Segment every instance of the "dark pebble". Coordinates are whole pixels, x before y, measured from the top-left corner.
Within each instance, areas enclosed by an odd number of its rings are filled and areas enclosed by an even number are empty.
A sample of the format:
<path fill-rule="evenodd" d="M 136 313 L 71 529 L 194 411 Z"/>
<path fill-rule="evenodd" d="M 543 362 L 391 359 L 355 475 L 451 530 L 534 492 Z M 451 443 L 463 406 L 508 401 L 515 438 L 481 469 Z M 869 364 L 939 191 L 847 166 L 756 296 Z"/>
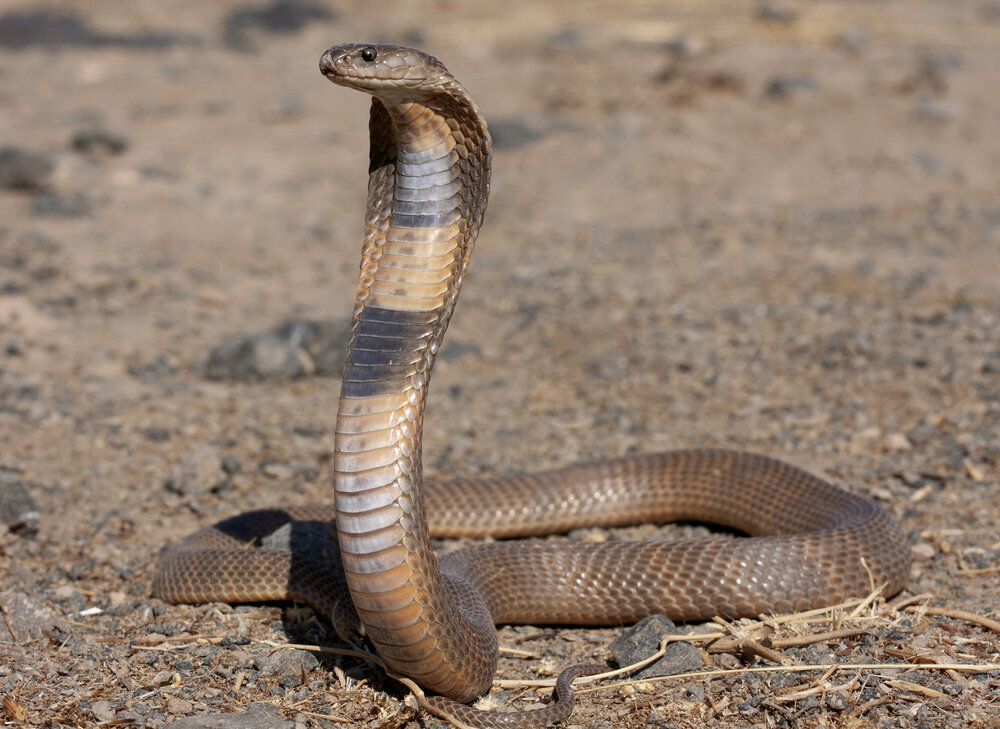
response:
<path fill-rule="evenodd" d="M 326 431 L 322 426 L 311 424 L 297 425 L 293 429 L 293 434 L 301 437 L 312 438 L 317 438 L 323 436 Z"/>
<path fill-rule="evenodd" d="M 849 703 L 842 693 L 831 693 L 826 696 L 825 703 L 828 708 L 834 711 L 844 711 L 849 707 Z"/>
<path fill-rule="evenodd" d="M 165 428 L 157 426 L 149 426 L 142 430 L 143 435 L 149 440 L 155 442 L 164 442 L 170 439 L 171 435 L 169 430 Z"/>
<path fill-rule="evenodd" d="M 941 691 L 951 696 L 962 696 L 965 692 L 965 687 L 959 683 L 952 681 L 951 682 L 947 682 L 940 686 Z"/>
<path fill-rule="evenodd" d="M 705 687 L 700 685 L 693 685 L 685 690 L 684 695 L 685 700 L 693 702 L 699 702 L 704 699 L 706 691 Z"/>
<path fill-rule="evenodd" d="M 873 700 L 881 695 L 878 689 L 874 687 L 865 687 L 867 688 L 862 688 L 856 700 L 859 703 L 866 703 Z"/>
<path fill-rule="evenodd" d="M 239 458 L 232 454 L 228 454 L 222 458 L 221 467 L 226 474 L 231 475 L 238 473 L 242 469 L 242 464 Z"/>
<path fill-rule="evenodd" d="M 815 643 L 805 647 L 801 651 L 801 655 L 804 662 L 823 665 L 836 663 L 836 659 L 827 645 L 820 643 Z"/>
<path fill-rule="evenodd" d="M 2 147 L 0 151 L 0 189 L 6 189 L 36 192 L 45 188 L 54 169 L 54 164 L 50 157 L 42 154 L 15 147 Z"/>
<path fill-rule="evenodd" d="M 675 635 L 681 634 L 673 622 L 662 615 L 654 615 L 643 620 L 625 631 L 610 644 L 609 648 L 619 666 L 627 666 L 649 657 L 658 651 L 661 638 L 666 634 Z M 688 642 L 676 642 L 668 645 L 664 656 L 635 674 L 635 678 L 646 678 L 671 675 L 702 667 L 700 651 Z"/>
<path fill-rule="evenodd" d="M 818 84 L 814 79 L 807 77 L 789 76 L 776 77 L 769 81 L 765 89 L 765 96 L 774 99 L 786 99 L 801 95 L 818 91 Z"/>
<path fill-rule="evenodd" d="M 128 149 L 128 141 L 124 136 L 98 128 L 76 132 L 71 141 L 72 150 L 85 154 L 100 155 L 119 155 Z"/>

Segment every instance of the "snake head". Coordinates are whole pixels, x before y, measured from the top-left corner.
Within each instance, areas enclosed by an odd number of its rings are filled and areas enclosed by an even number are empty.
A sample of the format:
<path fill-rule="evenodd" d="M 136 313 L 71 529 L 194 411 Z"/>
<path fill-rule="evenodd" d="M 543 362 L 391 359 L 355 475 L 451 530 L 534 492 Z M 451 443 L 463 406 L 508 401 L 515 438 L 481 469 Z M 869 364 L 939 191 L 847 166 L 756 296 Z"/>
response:
<path fill-rule="evenodd" d="M 319 63 L 320 71 L 333 83 L 363 91 L 382 98 L 412 99 L 417 95 L 438 93 L 450 83 L 457 83 L 441 62 L 426 53 L 405 47 L 385 44 L 345 44 L 332 47 L 323 54 Z"/>

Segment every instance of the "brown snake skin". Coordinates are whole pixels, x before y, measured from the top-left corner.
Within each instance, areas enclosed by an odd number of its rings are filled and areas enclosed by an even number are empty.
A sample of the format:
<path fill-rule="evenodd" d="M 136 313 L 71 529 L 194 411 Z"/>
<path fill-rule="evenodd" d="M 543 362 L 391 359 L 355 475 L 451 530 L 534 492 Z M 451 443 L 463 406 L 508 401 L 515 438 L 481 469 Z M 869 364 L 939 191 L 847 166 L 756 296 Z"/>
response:
<path fill-rule="evenodd" d="M 475 102 L 438 60 L 418 51 L 394 46 L 341 45 L 328 50 L 319 65 L 331 82 L 371 93 L 369 196 L 354 323 L 337 416 L 335 460 L 335 507 L 303 507 L 251 512 L 199 531 L 165 552 L 153 581 L 153 594 L 169 602 L 303 600 L 347 629 L 356 619 L 389 667 L 438 695 L 427 698 L 429 709 L 462 725 L 478 727 L 531 727 L 564 718 L 572 709 L 571 679 L 592 667 L 570 669 L 562 678 L 559 701 L 534 711 L 506 714 L 479 712 L 462 705 L 489 690 L 497 661 L 496 623 L 623 624 L 657 612 L 682 620 L 809 609 L 868 592 L 873 581 L 891 594 L 901 589 L 908 574 L 909 549 L 905 536 L 882 507 L 772 458 L 731 451 L 684 451 L 616 460 L 526 476 L 421 484 L 421 426 L 431 369 L 461 287 L 486 206 L 491 168 L 491 139 Z M 516 541 L 480 544 L 435 559 L 429 536 L 531 536 L 589 525 L 608 526 L 672 520 L 715 522 L 746 532 L 750 538 L 601 544 Z M 316 523 L 334 519 L 339 551 L 314 540 Z M 290 546 L 253 549 L 283 525 Z"/>

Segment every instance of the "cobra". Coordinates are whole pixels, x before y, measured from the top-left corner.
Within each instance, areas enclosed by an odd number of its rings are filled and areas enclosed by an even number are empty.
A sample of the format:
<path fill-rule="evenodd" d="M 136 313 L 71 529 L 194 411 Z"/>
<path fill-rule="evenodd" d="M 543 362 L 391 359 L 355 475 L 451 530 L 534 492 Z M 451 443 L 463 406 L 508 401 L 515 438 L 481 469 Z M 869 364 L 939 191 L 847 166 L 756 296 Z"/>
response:
<path fill-rule="evenodd" d="M 679 451 L 602 462 L 529 475 L 424 484 L 421 457 L 422 422 L 433 365 L 465 278 L 487 204 L 491 169 L 491 139 L 475 101 L 435 57 L 396 45 L 337 45 L 323 54 L 319 69 L 333 83 L 371 94 L 368 199 L 359 279 L 337 417 L 334 468 L 335 506 L 294 507 L 247 513 L 201 530 L 165 552 L 153 581 L 153 594 L 171 602 L 302 600 L 339 623 L 358 621 L 386 665 L 432 692 L 428 708 L 468 727 L 533 727 L 566 717 L 574 707 L 570 679 L 586 670 L 575 666 L 561 676 L 559 701 L 538 710 L 503 715 L 477 711 L 463 704 L 488 691 L 497 665 L 497 623 L 624 624 L 658 612 L 680 621 L 808 609 L 867 592 L 873 580 L 891 594 L 902 588 L 908 573 L 909 546 L 899 527 L 881 506 L 787 464 L 761 455 L 719 450 Z M 508 540 L 587 526 L 609 526 L 674 520 L 708 521 L 746 532 L 747 538 L 598 544 Z M 282 525 L 324 521 L 340 548 L 329 553 L 248 548 Z M 435 557 L 431 535 L 505 538 Z"/>

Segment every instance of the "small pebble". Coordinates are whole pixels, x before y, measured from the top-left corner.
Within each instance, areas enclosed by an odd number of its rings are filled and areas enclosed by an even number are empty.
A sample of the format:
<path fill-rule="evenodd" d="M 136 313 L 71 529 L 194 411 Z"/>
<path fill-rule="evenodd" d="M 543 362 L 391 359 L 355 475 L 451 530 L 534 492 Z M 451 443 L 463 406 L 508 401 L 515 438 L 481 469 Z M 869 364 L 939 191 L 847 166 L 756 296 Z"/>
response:
<path fill-rule="evenodd" d="M 769 81 L 765 89 L 765 96 L 774 99 L 785 99 L 818 91 L 818 83 L 813 79 L 808 77 L 794 76 L 781 76 L 776 77 Z"/>
<path fill-rule="evenodd" d="M 825 702 L 828 708 L 834 711 L 843 711 L 847 709 L 850 704 L 842 693 L 831 693 L 826 696 Z"/>
<path fill-rule="evenodd" d="M 73 150 L 81 153 L 93 155 L 117 155 L 123 153 L 128 147 L 128 141 L 124 136 L 98 128 L 94 128 L 78 132 L 72 137 L 71 146 Z"/>

